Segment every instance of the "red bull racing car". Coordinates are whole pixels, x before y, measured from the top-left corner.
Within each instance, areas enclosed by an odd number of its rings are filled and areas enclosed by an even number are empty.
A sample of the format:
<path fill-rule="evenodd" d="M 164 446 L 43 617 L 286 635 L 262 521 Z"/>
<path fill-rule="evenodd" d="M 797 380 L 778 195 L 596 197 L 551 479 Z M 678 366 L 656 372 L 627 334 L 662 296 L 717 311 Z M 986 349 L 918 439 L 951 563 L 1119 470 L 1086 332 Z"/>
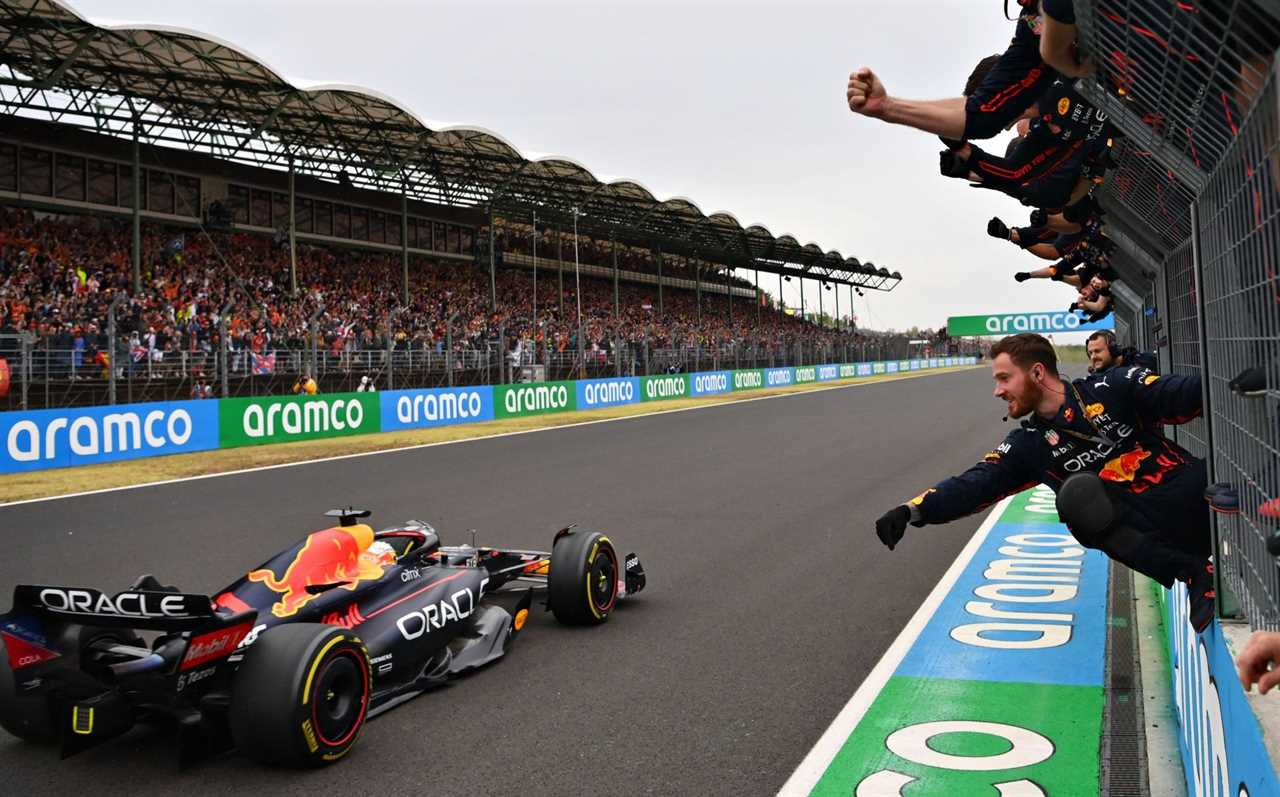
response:
<path fill-rule="evenodd" d="M 607 536 L 570 527 L 557 532 L 550 552 L 441 545 L 436 531 L 419 520 L 378 532 L 363 522 L 368 510 L 332 510 L 339 525 L 313 533 L 212 597 L 186 594 L 147 575 L 115 596 L 88 588 L 24 585 L 15 588 L 13 610 L 0 616 L 0 727 L 24 740 L 60 743 L 64 758 L 121 734 L 142 720 L 176 721 L 182 764 L 235 747 L 265 763 L 314 767 L 340 759 L 350 750 L 368 719 L 455 676 L 490 663 L 507 652 L 524 626 L 536 595 L 562 624 L 605 623 L 618 601 L 643 589 L 645 574 L 635 553 L 621 561 Z"/>

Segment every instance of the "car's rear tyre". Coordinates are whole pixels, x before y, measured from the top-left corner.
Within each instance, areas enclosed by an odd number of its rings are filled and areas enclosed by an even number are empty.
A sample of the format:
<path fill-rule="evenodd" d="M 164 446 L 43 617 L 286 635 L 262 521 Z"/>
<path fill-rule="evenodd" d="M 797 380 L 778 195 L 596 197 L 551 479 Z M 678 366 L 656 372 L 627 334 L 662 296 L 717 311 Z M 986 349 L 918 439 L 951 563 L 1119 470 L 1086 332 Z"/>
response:
<path fill-rule="evenodd" d="M 608 537 L 599 533 L 570 532 L 559 537 L 554 543 L 550 566 L 548 598 L 550 607 L 559 622 L 572 625 L 591 625 L 605 622 L 616 604 L 618 596 L 619 558 Z"/>
<path fill-rule="evenodd" d="M 241 751 L 263 763 L 297 767 L 321 767 L 344 756 L 353 747 L 367 718 L 371 688 L 370 662 L 363 642 L 348 630 L 320 624 L 285 624 L 267 630 L 250 646 L 234 678 L 229 719 L 234 742 Z"/>
<path fill-rule="evenodd" d="M 0 637 L 0 727 L 12 735 L 24 741 L 35 743 L 47 743 L 56 740 L 52 710 L 49 700 L 43 696 L 18 696 L 16 680 L 9 663 L 8 654 L 4 641 Z"/>

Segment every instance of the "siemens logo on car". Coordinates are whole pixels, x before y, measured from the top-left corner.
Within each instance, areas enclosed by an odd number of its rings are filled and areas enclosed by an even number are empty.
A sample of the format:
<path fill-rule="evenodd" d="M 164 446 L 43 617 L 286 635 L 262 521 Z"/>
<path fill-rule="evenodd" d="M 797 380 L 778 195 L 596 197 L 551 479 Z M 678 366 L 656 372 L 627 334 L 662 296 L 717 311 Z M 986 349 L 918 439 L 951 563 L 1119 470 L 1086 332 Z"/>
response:
<path fill-rule="evenodd" d="M 364 407 L 359 401 L 354 399 L 316 400 L 303 402 L 275 403 L 265 407 L 259 404 L 251 404 L 245 409 L 242 419 L 243 432 L 250 439 L 272 438 L 279 432 L 290 435 L 301 435 L 360 429 L 364 421 Z"/>
<path fill-rule="evenodd" d="M 630 378 L 610 379 L 583 381 L 577 382 L 577 395 L 579 408 L 585 408 L 618 405 L 632 403 L 638 400 L 637 380 Z"/>
<path fill-rule="evenodd" d="M 569 396 L 567 387 L 563 385 L 539 385 L 535 387 L 522 387 L 507 391 L 504 397 L 504 409 L 510 414 L 568 408 L 569 404 Z"/>
<path fill-rule="evenodd" d="M 214 448 L 217 444 L 217 415 L 215 402 L 165 402 L 72 409 L 0 413 L 0 438 L 5 442 L 5 456 L 0 461 L 0 473 L 87 464 Z"/>

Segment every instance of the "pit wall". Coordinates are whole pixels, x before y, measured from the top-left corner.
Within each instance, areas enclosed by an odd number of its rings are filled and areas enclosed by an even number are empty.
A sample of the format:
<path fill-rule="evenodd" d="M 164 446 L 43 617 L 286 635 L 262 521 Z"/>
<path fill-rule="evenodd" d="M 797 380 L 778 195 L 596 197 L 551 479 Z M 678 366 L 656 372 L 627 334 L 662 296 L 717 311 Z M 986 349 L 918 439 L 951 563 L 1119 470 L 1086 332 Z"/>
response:
<path fill-rule="evenodd" d="M 570 381 L 299 396 L 161 402 L 0 413 L 0 475 L 228 448 L 451 425 L 722 394 L 801 384 L 920 371 L 975 364 L 975 357 L 947 357 L 779 368 L 736 370 Z"/>
<path fill-rule="evenodd" d="M 1168 639 L 1173 702 L 1179 725 L 1178 739 L 1189 797 L 1260 797 L 1280 794 L 1280 779 L 1269 758 L 1263 732 L 1240 686 L 1232 655 L 1216 619 L 1203 634 L 1196 634 L 1188 619 L 1188 595 L 1184 584 L 1178 583 L 1171 591 L 1156 587 L 1163 607 Z"/>

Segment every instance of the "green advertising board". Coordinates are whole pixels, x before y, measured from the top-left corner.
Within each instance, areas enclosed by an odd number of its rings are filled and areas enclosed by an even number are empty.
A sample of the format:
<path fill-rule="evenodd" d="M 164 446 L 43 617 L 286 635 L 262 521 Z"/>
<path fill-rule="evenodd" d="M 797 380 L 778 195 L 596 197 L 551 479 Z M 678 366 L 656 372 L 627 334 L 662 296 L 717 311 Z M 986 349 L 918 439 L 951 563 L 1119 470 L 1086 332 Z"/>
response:
<path fill-rule="evenodd" d="M 1003 335 L 1027 332 L 1046 334 L 1113 329 L 1114 325 L 1114 314 L 1096 322 L 1088 322 L 1077 313 L 1064 311 L 1046 311 L 1042 312 L 1013 313 L 949 317 L 947 328 L 948 334 L 953 337 Z"/>
<path fill-rule="evenodd" d="M 733 390 L 736 391 L 758 389 L 764 387 L 765 381 L 764 373 L 763 369 L 742 369 L 733 372 Z"/>
<path fill-rule="evenodd" d="M 380 402 L 376 393 L 342 393 L 329 395 L 225 399 L 218 402 L 219 428 L 219 443 L 222 448 L 381 432 Z"/>
<path fill-rule="evenodd" d="M 689 374 L 673 374 L 668 375 L 641 377 L 641 401 L 654 401 L 683 398 L 687 398 L 691 394 Z"/>
<path fill-rule="evenodd" d="M 817 369 L 811 366 L 795 367 L 795 382 L 798 384 L 817 381 Z"/>
<path fill-rule="evenodd" d="M 496 418 L 522 417 L 527 416 L 569 411 L 576 409 L 577 392 L 574 381 L 558 381 L 532 384 L 502 385 L 494 386 L 494 412 Z"/>

